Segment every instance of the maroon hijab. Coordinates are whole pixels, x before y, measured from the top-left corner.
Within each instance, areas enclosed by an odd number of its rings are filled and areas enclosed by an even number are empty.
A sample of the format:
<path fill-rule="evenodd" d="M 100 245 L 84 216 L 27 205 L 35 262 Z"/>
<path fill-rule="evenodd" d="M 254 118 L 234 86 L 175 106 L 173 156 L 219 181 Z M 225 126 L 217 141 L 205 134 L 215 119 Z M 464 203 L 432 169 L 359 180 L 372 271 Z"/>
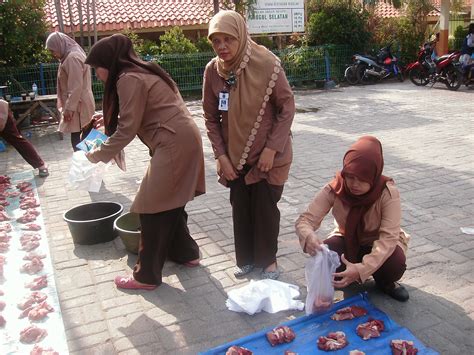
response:
<path fill-rule="evenodd" d="M 350 207 L 346 223 L 344 240 L 345 242 L 345 257 L 351 262 L 356 262 L 359 249 L 359 241 L 362 234 L 376 237 L 378 234 L 378 230 L 365 232 L 364 220 L 364 216 L 367 211 L 380 197 L 387 182 L 393 179 L 382 175 L 384 163 L 383 158 L 382 146 L 379 140 L 372 136 L 363 136 L 352 145 L 346 153 L 343 160 L 343 167 L 342 171 L 336 173 L 335 178 L 330 182 L 330 186 L 334 192 L 344 203 Z M 344 174 L 350 174 L 371 185 L 370 191 L 363 195 L 352 195 L 346 185 L 344 179 Z"/>
<path fill-rule="evenodd" d="M 117 92 L 117 84 L 120 74 L 127 72 L 138 72 L 158 75 L 176 92 L 178 91 L 177 86 L 166 71 L 159 66 L 158 64 L 141 60 L 134 51 L 131 40 L 127 37 L 121 34 L 115 34 L 111 36 L 100 40 L 91 48 L 85 62 L 95 68 L 100 67 L 109 70 L 108 78 L 105 84 L 104 93 L 103 106 L 105 133 L 109 136 L 113 134 L 117 128 L 119 109 L 119 100 Z"/>

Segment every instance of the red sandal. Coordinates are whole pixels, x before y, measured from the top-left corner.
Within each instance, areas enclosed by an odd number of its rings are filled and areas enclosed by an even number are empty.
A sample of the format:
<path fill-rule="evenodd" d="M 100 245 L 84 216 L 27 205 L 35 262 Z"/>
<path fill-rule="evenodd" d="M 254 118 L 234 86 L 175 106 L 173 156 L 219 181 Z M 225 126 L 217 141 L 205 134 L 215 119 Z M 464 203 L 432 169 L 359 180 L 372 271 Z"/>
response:
<path fill-rule="evenodd" d="M 189 267 L 191 268 L 196 267 L 200 265 L 200 259 L 196 259 L 183 263 L 184 266 Z"/>
<path fill-rule="evenodd" d="M 156 285 L 144 284 L 137 281 L 132 277 L 134 276 L 116 276 L 114 280 L 115 284 L 118 288 L 127 289 L 138 289 L 149 290 L 153 290 L 157 287 Z"/>

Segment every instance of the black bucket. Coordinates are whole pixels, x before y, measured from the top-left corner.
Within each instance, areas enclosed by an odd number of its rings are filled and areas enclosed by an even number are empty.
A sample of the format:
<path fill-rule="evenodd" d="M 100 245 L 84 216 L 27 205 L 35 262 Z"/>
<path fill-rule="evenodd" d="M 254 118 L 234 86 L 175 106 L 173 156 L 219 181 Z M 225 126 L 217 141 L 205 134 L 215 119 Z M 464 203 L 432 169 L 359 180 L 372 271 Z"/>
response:
<path fill-rule="evenodd" d="M 75 244 L 86 245 L 108 242 L 116 238 L 117 234 L 114 230 L 113 226 L 115 219 L 123 212 L 123 205 L 113 202 L 94 202 L 77 206 L 64 213 L 63 218 L 67 223 Z"/>

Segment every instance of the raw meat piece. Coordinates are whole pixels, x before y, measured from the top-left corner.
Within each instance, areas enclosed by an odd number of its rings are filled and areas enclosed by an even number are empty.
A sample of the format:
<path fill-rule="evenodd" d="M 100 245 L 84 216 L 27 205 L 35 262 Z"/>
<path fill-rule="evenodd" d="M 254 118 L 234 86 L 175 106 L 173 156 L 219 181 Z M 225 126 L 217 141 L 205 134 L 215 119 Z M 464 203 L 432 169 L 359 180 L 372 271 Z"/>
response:
<path fill-rule="evenodd" d="M 7 192 L 4 194 L 8 197 L 12 198 L 20 196 L 21 193 L 18 191 L 9 191 L 11 192 Z"/>
<path fill-rule="evenodd" d="M 10 216 L 8 216 L 8 214 L 4 211 L 0 211 L 0 222 L 8 221 L 11 220 Z"/>
<path fill-rule="evenodd" d="M 43 293 L 38 291 L 33 291 L 29 296 L 24 298 L 21 302 L 17 304 L 17 307 L 22 310 L 24 310 L 37 303 L 40 303 L 46 300 L 48 296 L 47 295 Z"/>
<path fill-rule="evenodd" d="M 356 329 L 356 333 L 364 340 L 367 340 L 371 338 L 378 337 L 380 336 L 380 332 L 384 330 L 384 323 L 382 320 L 378 320 L 370 318 L 369 318 L 368 322 L 363 323 L 358 325 Z"/>
<path fill-rule="evenodd" d="M 2 315 L 0 313 L 0 328 L 4 327 L 6 323 L 6 321 Z"/>
<path fill-rule="evenodd" d="M 41 235 L 38 233 L 25 233 L 20 236 L 20 241 L 23 245 L 24 242 L 34 241 L 38 241 L 41 240 Z"/>
<path fill-rule="evenodd" d="M 349 355 L 365 355 L 365 353 L 359 350 L 351 350 L 349 353 Z"/>
<path fill-rule="evenodd" d="M 29 312 L 32 310 L 34 306 L 32 305 L 28 307 L 22 311 L 18 317 L 20 319 L 22 319 L 28 316 Z"/>
<path fill-rule="evenodd" d="M 17 217 L 17 222 L 23 224 L 35 221 L 37 217 L 37 215 L 29 213 L 30 212 L 25 212 L 23 215 L 18 218 Z"/>
<path fill-rule="evenodd" d="M 31 223 L 29 223 L 22 227 L 23 230 L 26 230 L 37 231 L 41 230 L 41 226 L 37 224 Z"/>
<path fill-rule="evenodd" d="M 326 336 L 320 336 L 317 342 L 317 344 L 318 348 L 325 351 L 329 351 L 338 350 L 343 348 L 349 344 L 346 338 L 346 337 L 345 333 L 341 331 L 336 331 L 338 332 L 331 332 Z"/>
<path fill-rule="evenodd" d="M 20 196 L 20 201 L 22 202 L 26 199 L 35 199 L 35 195 L 33 191 L 29 191 L 24 193 Z"/>
<path fill-rule="evenodd" d="M 23 181 L 18 183 L 17 182 L 16 187 L 17 189 L 21 190 L 23 189 L 31 186 L 31 183 L 26 181 Z"/>
<path fill-rule="evenodd" d="M 0 232 L 5 232 L 7 233 L 12 231 L 12 228 L 10 224 L 8 223 L 3 223 L 5 224 L 0 224 Z"/>
<path fill-rule="evenodd" d="M 297 355 L 299 354 L 295 352 L 290 350 L 286 350 L 284 354 L 285 355 Z"/>
<path fill-rule="evenodd" d="M 38 327 L 34 325 L 31 325 L 21 331 L 20 334 L 20 341 L 23 343 L 28 343 L 28 344 L 40 342 L 47 334 L 47 331 Z"/>
<path fill-rule="evenodd" d="M 0 232 L 0 242 L 6 242 L 8 243 L 10 241 L 11 237 L 5 232 Z"/>
<path fill-rule="evenodd" d="M 40 211 L 37 210 L 33 208 L 30 208 L 26 210 L 26 213 L 32 214 L 33 215 L 38 216 L 40 215 Z"/>
<path fill-rule="evenodd" d="M 11 204 L 5 199 L 6 197 L 7 196 L 0 195 L 0 205 L 4 206 L 8 206 Z"/>
<path fill-rule="evenodd" d="M 296 336 L 293 330 L 287 326 L 280 326 L 275 328 L 271 331 L 266 333 L 266 336 L 271 345 L 273 346 L 284 343 L 288 343 L 294 340 Z"/>
<path fill-rule="evenodd" d="M 38 207 L 40 206 L 38 202 L 37 202 L 35 198 L 29 198 L 22 200 L 19 206 L 21 209 L 25 209 Z"/>
<path fill-rule="evenodd" d="M 42 270 L 44 265 L 40 258 L 33 258 L 31 261 L 26 263 L 21 266 L 20 271 L 20 272 L 25 273 L 27 273 L 31 275 L 35 274 Z"/>
<path fill-rule="evenodd" d="M 5 209 L 6 208 L 2 205 L 0 205 L 0 211 L 4 211 Z"/>
<path fill-rule="evenodd" d="M 391 341 L 390 346 L 392 350 L 392 355 L 416 355 L 418 352 L 418 350 L 414 345 L 413 341 L 404 340 L 398 339 Z"/>
<path fill-rule="evenodd" d="M 367 314 L 367 310 L 365 308 L 357 306 L 349 306 L 340 309 L 335 312 L 331 317 L 332 319 L 337 321 L 348 320 L 363 316 Z"/>
<path fill-rule="evenodd" d="M 32 321 L 37 321 L 42 319 L 47 316 L 47 314 L 54 311 L 54 308 L 49 305 L 48 305 L 46 301 L 43 301 L 43 302 L 37 305 L 30 310 L 28 314 L 28 318 Z"/>
<path fill-rule="evenodd" d="M 0 184 L 10 183 L 10 179 L 12 179 L 7 175 L 0 175 Z"/>
<path fill-rule="evenodd" d="M 35 345 L 32 350 L 31 349 L 30 355 L 59 355 L 59 353 L 55 351 L 50 347 L 46 348 L 44 348 L 37 344 L 35 344 Z"/>
<path fill-rule="evenodd" d="M 0 242 L 0 253 L 4 253 L 8 252 L 9 248 L 9 242 Z"/>
<path fill-rule="evenodd" d="M 43 259 L 46 258 L 46 254 L 40 254 L 33 251 L 32 252 L 28 252 L 23 258 L 23 260 L 33 260 L 33 258 Z"/>
<path fill-rule="evenodd" d="M 6 303 L 4 301 L 0 300 L 0 311 L 3 311 L 4 307 L 5 309 Z"/>
<path fill-rule="evenodd" d="M 22 244 L 22 248 L 20 249 L 27 251 L 27 252 L 31 251 L 35 249 L 40 245 L 39 241 L 27 241 L 23 243 Z"/>
<path fill-rule="evenodd" d="M 317 298 L 314 300 L 313 307 L 313 312 L 323 312 L 330 308 L 333 303 L 333 299 L 327 299 Z"/>
<path fill-rule="evenodd" d="M 232 346 L 226 351 L 226 355 L 252 355 L 253 353 L 253 352 L 246 348 L 237 346 Z"/>
<path fill-rule="evenodd" d="M 47 276 L 45 275 L 44 275 L 34 278 L 32 282 L 28 283 L 25 284 L 25 287 L 30 289 L 31 290 L 39 290 L 47 286 Z"/>

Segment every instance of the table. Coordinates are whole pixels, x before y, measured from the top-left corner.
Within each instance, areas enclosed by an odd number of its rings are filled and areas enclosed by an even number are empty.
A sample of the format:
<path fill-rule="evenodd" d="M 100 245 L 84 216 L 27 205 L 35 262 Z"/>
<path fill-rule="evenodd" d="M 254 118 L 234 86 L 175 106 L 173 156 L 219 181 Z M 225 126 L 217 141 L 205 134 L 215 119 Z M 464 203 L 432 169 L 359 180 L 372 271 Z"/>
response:
<path fill-rule="evenodd" d="M 23 121 L 23 120 L 32 113 L 36 110 L 40 108 L 44 109 L 54 120 L 49 124 L 58 124 L 60 119 L 59 115 L 57 111 L 51 109 L 47 104 L 52 104 L 56 105 L 57 95 L 38 95 L 32 100 L 28 95 L 25 100 L 19 99 L 12 99 L 10 102 L 10 107 L 12 111 L 22 111 L 18 115 L 16 122 L 18 128 Z"/>

